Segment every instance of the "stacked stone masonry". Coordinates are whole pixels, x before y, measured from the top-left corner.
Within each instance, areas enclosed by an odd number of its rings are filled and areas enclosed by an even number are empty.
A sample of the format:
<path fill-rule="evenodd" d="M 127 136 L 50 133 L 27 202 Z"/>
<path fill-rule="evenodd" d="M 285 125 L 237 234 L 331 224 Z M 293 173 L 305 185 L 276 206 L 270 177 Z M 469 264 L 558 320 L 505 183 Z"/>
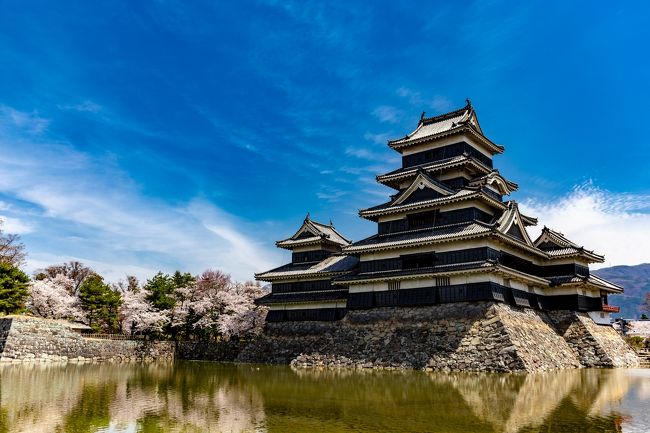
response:
<path fill-rule="evenodd" d="M 21 316 L 13 316 L 5 318 L 0 318 L 0 361 L 9 362 L 34 361 L 139 361 L 170 360 L 174 358 L 175 346 L 173 342 L 163 342 L 128 340 L 110 340 L 87 338 L 73 331 L 64 323 L 57 321 Z"/>
<path fill-rule="evenodd" d="M 586 367 L 634 367 L 639 364 L 636 355 L 611 327 L 597 325 L 586 315 L 570 311 L 550 313 L 490 302 L 452 304 L 413 308 L 393 307 L 351 311 L 340 322 L 293 322 L 267 323 L 264 335 L 241 351 L 237 360 L 246 362 L 289 363 L 297 367 L 336 367 L 401 369 L 406 368 L 451 371 L 534 371 Z"/>
<path fill-rule="evenodd" d="M 291 364 L 297 367 L 332 367 L 439 370 L 448 371 L 538 371 L 585 367 L 634 367 L 639 364 L 636 355 L 612 327 L 596 325 L 586 314 L 566 311 L 544 312 L 491 302 L 474 302 L 412 308 L 390 307 L 351 311 L 342 320 L 335 322 L 291 322 L 267 323 L 264 334 L 250 341 L 213 343 L 195 342 L 165 342 L 105 340 L 82 337 L 61 322 L 18 316 L 0 319 L 0 360 L 12 362 L 27 361 L 129 361 L 185 359 Z"/>

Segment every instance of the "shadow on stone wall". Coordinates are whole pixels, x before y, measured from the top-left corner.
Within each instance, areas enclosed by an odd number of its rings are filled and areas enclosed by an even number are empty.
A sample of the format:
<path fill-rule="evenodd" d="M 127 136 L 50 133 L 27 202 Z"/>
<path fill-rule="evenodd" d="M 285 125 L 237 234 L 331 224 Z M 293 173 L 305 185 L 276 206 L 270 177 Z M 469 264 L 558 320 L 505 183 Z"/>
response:
<path fill-rule="evenodd" d="M 450 371 L 541 371 L 589 366 L 613 367 L 636 366 L 636 357 L 611 327 L 596 325 L 588 316 L 573 312 L 564 312 L 563 321 L 554 320 L 548 313 L 491 302 L 449 304 L 415 308 L 387 307 L 368 310 L 352 310 L 339 322 L 291 322 L 267 323 L 264 334 L 240 352 L 237 361 L 293 365 L 297 367 L 334 367 L 408 369 L 420 369 Z M 597 353 L 598 361 L 582 356 L 588 349 Z M 581 331 L 566 333 L 567 328 Z"/>

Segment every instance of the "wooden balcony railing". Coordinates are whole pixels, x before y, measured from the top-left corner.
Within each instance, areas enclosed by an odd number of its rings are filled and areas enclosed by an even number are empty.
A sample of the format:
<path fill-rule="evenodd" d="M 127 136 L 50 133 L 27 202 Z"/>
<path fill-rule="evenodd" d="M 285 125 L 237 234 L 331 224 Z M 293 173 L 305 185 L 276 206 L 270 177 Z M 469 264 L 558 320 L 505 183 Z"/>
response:
<path fill-rule="evenodd" d="M 612 313 L 619 313 L 620 311 L 620 307 L 606 304 L 603 304 L 602 309 L 602 311 Z"/>

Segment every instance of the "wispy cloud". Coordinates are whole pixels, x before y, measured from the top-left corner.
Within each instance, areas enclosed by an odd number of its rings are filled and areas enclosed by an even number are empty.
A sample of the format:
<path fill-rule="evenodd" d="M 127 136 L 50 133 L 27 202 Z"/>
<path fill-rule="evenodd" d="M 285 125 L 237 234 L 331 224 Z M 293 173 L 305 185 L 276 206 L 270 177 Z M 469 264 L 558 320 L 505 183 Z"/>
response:
<path fill-rule="evenodd" d="M 436 95 L 431 98 L 423 97 L 421 92 L 405 87 L 401 87 L 397 89 L 396 94 L 401 97 L 406 99 L 410 105 L 418 108 L 425 109 L 431 108 L 437 113 L 448 111 L 454 106 L 451 100 L 445 96 L 441 95 Z"/>
<path fill-rule="evenodd" d="M 381 133 L 374 133 L 366 132 L 364 135 L 364 139 L 368 141 L 370 141 L 375 144 L 386 144 L 390 139 L 395 138 L 392 133 L 387 132 Z"/>
<path fill-rule="evenodd" d="M 330 202 L 338 202 L 341 198 L 347 194 L 347 192 L 342 190 L 335 189 L 328 187 L 323 187 L 323 189 L 315 194 L 320 200 L 324 200 Z"/>
<path fill-rule="evenodd" d="M 27 223 L 20 219 L 2 215 L 0 215 L 0 227 L 4 232 L 9 233 L 17 234 L 21 235 L 32 232 L 34 228 L 32 225 Z"/>
<path fill-rule="evenodd" d="M 401 111 L 395 107 L 391 106 L 383 105 L 374 109 L 372 113 L 376 118 L 382 122 L 389 123 L 398 123 L 403 115 Z"/>
<path fill-rule="evenodd" d="M 57 262 L 76 258 L 98 266 L 112 279 L 122 278 L 126 272 L 140 272 L 139 277 L 147 277 L 157 270 L 170 271 L 181 269 L 196 273 L 208 267 L 220 268 L 240 279 L 252 278 L 252 273 L 276 265 L 275 252 L 258 243 L 250 233 L 256 232 L 256 226 L 230 215 L 211 203 L 199 198 L 185 203 L 170 204 L 142 195 L 138 186 L 117 166 L 75 150 L 70 143 L 52 141 L 42 127 L 38 138 L 33 137 L 34 123 L 47 124 L 27 114 L 6 108 L 0 115 L 0 124 L 4 125 L 0 139 L 0 150 L 4 156 L 19 140 L 23 151 L 12 158 L 1 158 L 0 192 L 17 200 L 11 207 L 14 218 L 6 218 L 7 230 L 26 233 L 25 240 L 29 252 L 28 267 L 31 271 L 42 266 L 45 259 Z M 25 206 L 41 210 L 37 213 L 25 210 Z"/>
<path fill-rule="evenodd" d="M 439 113 L 448 111 L 453 108 L 453 103 L 448 97 L 437 95 L 433 97 L 430 105 L 433 110 Z"/>
<path fill-rule="evenodd" d="M 62 110 L 70 110 L 82 112 L 97 113 L 101 111 L 102 109 L 101 105 L 89 100 L 84 101 L 76 104 L 60 104 L 56 106 Z"/>
<path fill-rule="evenodd" d="M 374 151 L 367 148 L 357 147 L 348 147 L 345 151 L 345 155 L 353 156 L 357 158 L 366 160 L 371 161 L 383 161 L 387 159 L 386 152 Z"/>
<path fill-rule="evenodd" d="M 24 134 L 33 135 L 37 135 L 43 132 L 48 126 L 49 120 L 42 118 L 35 112 L 31 112 L 31 113 L 19 111 L 11 107 L 4 105 L 0 105 L 0 132 L 15 128 L 19 128 Z"/>
<path fill-rule="evenodd" d="M 522 202 L 522 212 L 539 217 L 540 225 L 529 231 L 536 237 L 544 225 L 561 232 L 574 242 L 605 255 L 606 263 L 595 267 L 618 265 L 631 265 L 650 262 L 650 195 L 616 193 L 597 188 L 591 182 L 575 187 L 569 194 L 554 200 L 539 201 L 531 199 Z"/>

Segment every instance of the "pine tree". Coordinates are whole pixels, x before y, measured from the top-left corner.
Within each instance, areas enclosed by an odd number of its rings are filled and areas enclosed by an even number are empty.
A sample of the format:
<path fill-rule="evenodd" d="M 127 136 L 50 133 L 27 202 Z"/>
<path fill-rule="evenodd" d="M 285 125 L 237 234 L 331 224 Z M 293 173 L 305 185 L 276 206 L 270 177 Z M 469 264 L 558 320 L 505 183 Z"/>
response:
<path fill-rule="evenodd" d="M 118 311 L 122 301 L 119 292 L 115 291 L 107 284 L 103 280 L 101 276 L 95 274 L 86 278 L 79 288 L 79 298 L 88 320 L 88 325 L 97 330 L 113 331 L 119 328 L 119 322 Z"/>
<path fill-rule="evenodd" d="M 149 293 L 146 299 L 155 308 L 159 311 L 170 310 L 175 306 L 176 302 L 174 295 L 174 286 L 171 277 L 159 271 L 155 276 L 146 282 L 145 288 Z"/>
<path fill-rule="evenodd" d="M 0 262 L 0 313 L 8 314 L 19 313 L 23 311 L 25 306 L 25 302 L 28 295 L 28 288 L 29 278 L 24 272 L 8 263 Z"/>

